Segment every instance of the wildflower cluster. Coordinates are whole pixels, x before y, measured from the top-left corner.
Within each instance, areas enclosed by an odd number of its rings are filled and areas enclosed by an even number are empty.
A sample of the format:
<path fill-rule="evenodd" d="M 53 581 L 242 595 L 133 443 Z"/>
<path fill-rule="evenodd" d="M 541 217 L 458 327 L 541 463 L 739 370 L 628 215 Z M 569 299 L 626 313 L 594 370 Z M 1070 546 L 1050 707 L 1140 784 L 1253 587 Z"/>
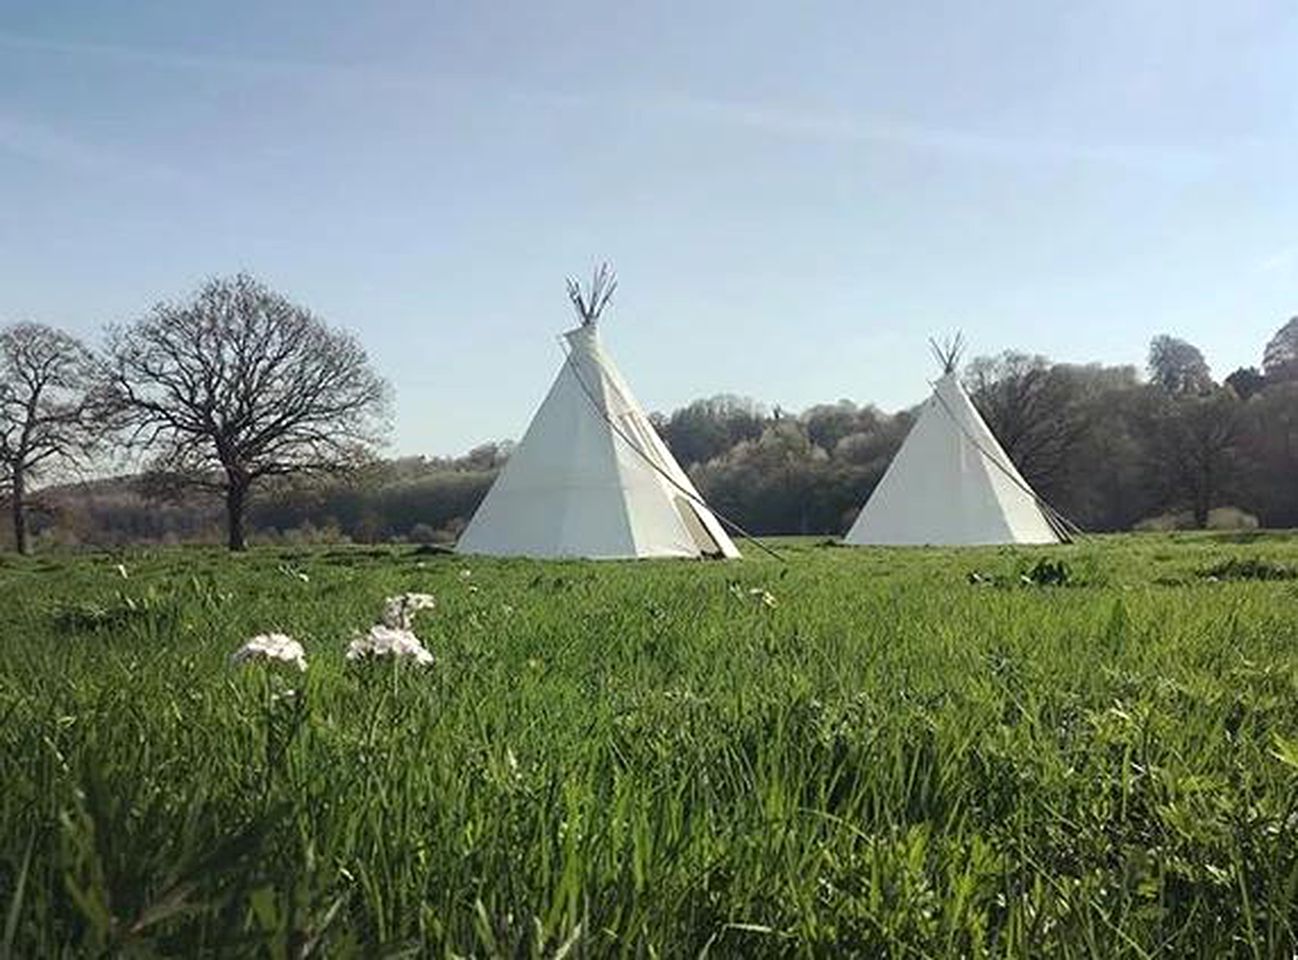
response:
<path fill-rule="evenodd" d="M 350 642 L 345 656 L 348 661 L 359 661 L 391 656 L 398 659 L 409 659 L 423 666 L 434 662 L 434 658 L 411 630 L 391 627 L 384 624 L 373 624 L 367 633 L 357 633 Z"/>
<path fill-rule="evenodd" d="M 746 596 L 753 601 L 773 610 L 777 605 L 777 601 L 774 595 L 764 588 L 756 587 L 749 588 L 746 593 L 738 583 L 730 583 L 729 592 L 738 599 L 742 599 Z"/>
<path fill-rule="evenodd" d="M 387 598 L 384 602 L 382 618 L 365 632 L 356 632 L 348 644 L 345 654 L 346 661 L 364 661 L 387 657 L 427 665 L 434 663 L 434 657 L 413 632 L 413 621 L 417 611 L 434 609 L 436 600 L 431 594 L 408 593 Z M 305 651 L 298 641 L 283 633 L 269 633 L 252 637 L 229 658 L 233 664 L 255 661 L 290 663 L 304 672 L 307 668 Z"/>
<path fill-rule="evenodd" d="M 280 633 L 269 633 L 253 637 L 230 656 L 231 663 L 238 664 L 253 661 L 264 661 L 281 662 L 295 666 L 303 672 L 308 668 L 304 649 L 300 643 L 287 635 Z"/>
<path fill-rule="evenodd" d="M 414 616 L 418 611 L 434 609 L 436 604 L 434 596 L 426 593 L 408 593 L 397 596 L 390 597 L 385 600 L 383 615 L 380 622 L 385 626 L 403 630 L 412 630 Z"/>
<path fill-rule="evenodd" d="M 434 662 L 434 657 L 423 645 L 412 629 L 415 614 L 421 610 L 429 610 L 435 608 L 435 599 L 431 594 L 409 593 L 385 599 L 381 621 L 371 626 L 366 633 L 357 633 L 350 642 L 345 656 L 348 661 L 359 661 L 390 657 L 400 660 L 409 660 L 421 665 L 428 665 Z"/>

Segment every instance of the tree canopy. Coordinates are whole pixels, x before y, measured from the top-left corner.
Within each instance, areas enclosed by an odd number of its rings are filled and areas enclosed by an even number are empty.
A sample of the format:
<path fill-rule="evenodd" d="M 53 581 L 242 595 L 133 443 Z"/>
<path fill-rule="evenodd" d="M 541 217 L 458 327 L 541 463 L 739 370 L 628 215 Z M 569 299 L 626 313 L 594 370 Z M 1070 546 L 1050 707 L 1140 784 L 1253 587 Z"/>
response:
<path fill-rule="evenodd" d="M 1267 344 L 1263 354 L 1263 369 L 1267 378 L 1272 382 L 1298 380 L 1298 316 L 1295 316 L 1279 329 Z"/>
<path fill-rule="evenodd" d="M 1209 367 L 1202 353 L 1198 348 L 1184 340 L 1168 335 L 1159 335 L 1153 339 L 1150 346 L 1147 366 L 1150 379 L 1154 385 L 1171 394 L 1194 394 L 1207 392 L 1213 385 Z"/>
<path fill-rule="evenodd" d="M 244 276 L 210 283 L 191 303 L 165 305 L 109 338 L 115 399 L 128 410 L 131 435 L 146 444 L 153 478 L 226 492 L 226 534 L 235 515 L 241 543 L 244 502 L 231 512 L 231 491 L 245 497 L 253 481 L 306 472 L 315 480 L 273 484 L 247 507 L 250 528 L 260 537 L 454 540 L 512 449 L 508 443 L 484 443 L 462 457 L 371 461 L 382 426 L 386 390 L 355 341 Z M 1202 526 L 1219 513 L 1272 526 L 1298 526 L 1298 378 L 1289 377 L 1285 349 L 1296 323 L 1290 321 L 1268 342 L 1262 371 L 1243 367 L 1217 386 L 1199 349 L 1184 340 L 1162 336 L 1150 344 L 1150 378 L 1143 381 L 1134 367 L 1060 363 L 1016 351 L 971 359 L 962 372 L 971 399 L 1042 499 L 1087 530 L 1122 530 L 1142 522 Z M 797 415 L 744 398 L 722 394 L 650 418 L 702 494 L 720 511 L 756 533 L 842 534 L 878 483 L 914 421 L 914 408 L 888 412 L 850 400 L 822 403 Z M 141 499 L 142 485 L 109 483 L 40 493 L 57 515 L 29 512 L 40 535 L 99 543 L 212 536 L 221 511 L 190 494 L 166 506 Z M 12 397 L 11 378 L 0 378 L 0 392 Z"/>
<path fill-rule="evenodd" d="M 0 330 L 0 486 L 10 501 L 14 544 L 19 553 L 27 551 L 26 503 L 30 484 L 56 465 L 76 463 L 91 452 L 103 434 L 94 416 L 95 388 L 97 369 L 93 355 L 81 342 L 67 334 L 44 325 L 24 321 Z"/>
<path fill-rule="evenodd" d="M 244 544 L 243 518 L 249 491 L 262 479 L 308 473 L 330 473 L 353 468 L 369 460 L 386 431 L 388 385 L 371 370 L 365 351 L 351 335 L 331 328 L 310 312 L 245 274 L 210 280 L 187 302 L 158 304 L 149 315 L 129 325 L 114 328 L 109 336 L 110 389 L 133 442 L 144 446 L 152 455 L 151 472 L 178 486 L 198 486 L 220 491 L 226 499 L 229 547 L 242 550 Z"/>

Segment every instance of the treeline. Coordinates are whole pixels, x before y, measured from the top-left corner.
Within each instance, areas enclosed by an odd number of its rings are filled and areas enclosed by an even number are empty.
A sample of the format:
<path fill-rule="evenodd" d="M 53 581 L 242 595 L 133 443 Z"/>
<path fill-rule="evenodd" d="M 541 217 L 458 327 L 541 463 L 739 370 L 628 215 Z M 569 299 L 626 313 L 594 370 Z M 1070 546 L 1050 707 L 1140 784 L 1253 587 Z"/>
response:
<path fill-rule="evenodd" d="M 19 554 L 29 551 L 32 516 L 45 504 L 45 529 L 72 539 L 78 527 L 95 542 L 129 538 L 157 521 L 125 514 L 121 506 L 137 491 L 81 489 L 37 496 L 52 474 L 96 467 L 107 456 L 127 450 L 145 471 L 138 493 L 177 500 L 203 492 L 221 499 L 229 549 L 245 549 L 249 503 L 278 484 L 355 474 L 370 463 L 387 434 L 390 388 L 372 369 L 360 342 L 247 274 L 211 279 L 186 300 L 161 302 L 130 323 L 107 325 L 98 348 L 48 325 L 22 321 L 0 329 L 0 498 L 6 502 L 11 542 Z M 182 533 L 203 525 L 202 509 L 191 506 L 176 518 Z M 105 526 L 99 492 L 118 505 Z M 62 515 L 79 511 L 69 529 Z"/>
<path fill-rule="evenodd" d="M 1298 322 L 1295 317 L 1264 346 L 1261 367 L 1240 369 L 1217 382 L 1198 348 L 1167 335 L 1153 340 L 1143 374 L 1134 366 L 1070 365 L 1016 352 L 975 359 L 964 367 L 964 381 L 974 402 L 1015 463 L 1043 498 L 1088 531 L 1113 531 L 1139 526 L 1202 527 L 1217 522 L 1298 528 Z M 918 408 L 891 414 L 846 400 L 792 414 L 741 398 L 720 395 L 651 419 L 713 507 L 754 534 L 841 534 L 878 482 L 913 422 Z M 252 539 L 267 542 L 372 541 L 453 542 L 509 454 L 509 444 L 490 443 L 459 458 L 409 458 L 379 463 L 343 480 L 271 483 L 249 507 Z M 160 508 L 137 483 L 127 481 L 48 491 L 37 530 L 43 539 L 73 543 L 220 539 L 223 514 L 219 503 L 194 497 Z"/>
<path fill-rule="evenodd" d="M 1016 352 L 974 359 L 962 375 L 971 398 L 1016 465 L 1043 498 L 1085 530 L 1112 531 L 1148 526 L 1205 527 L 1216 517 L 1277 527 L 1298 526 L 1298 318 L 1293 318 L 1265 344 L 1261 368 L 1241 368 L 1217 383 L 1201 351 L 1183 340 L 1161 335 L 1151 343 L 1144 380 L 1135 367 L 1063 364 Z M 698 402 L 657 422 L 666 441 L 686 464 L 710 503 L 756 533 L 841 534 L 876 485 L 914 420 L 915 409 L 891 415 L 847 401 L 814 407 L 795 417 L 766 413 L 754 405 L 725 398 Z"/>

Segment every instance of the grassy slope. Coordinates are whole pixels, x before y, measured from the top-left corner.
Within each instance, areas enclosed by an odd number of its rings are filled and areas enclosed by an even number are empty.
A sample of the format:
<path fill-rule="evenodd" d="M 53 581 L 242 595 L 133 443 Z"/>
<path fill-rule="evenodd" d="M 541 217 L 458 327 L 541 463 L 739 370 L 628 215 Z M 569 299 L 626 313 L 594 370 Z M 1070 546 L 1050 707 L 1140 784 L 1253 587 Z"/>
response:
<path fill-rule="evenodd" d="M 235 558 L 198 550 L 0 562 L 0 904 L 10 921 L 0 933 L 18 957 L 127 946 L 195 957 L 235 943 L 235 954 L 292 955 L 313 944 L 334 956 L 377 943 L 435 953 L 550 953 L 568 943 L 581 954 L 748 955 L 860 951 L 893 955 L 1278 955 L 1294 946 L 1298 914 L 1298 580 L 1208 582 L 1195 573 L 1232 556 L 1298 566 L 1298 540 L 1187 537 L 1104 538 L 1046 551 L 859 551 L 788 542 L 788 566 L 752 556 L 741 563 L 545 564 L 418 556 L 407 550 L 266 551 Z M 417 627 L 439 662 L 429 671 L 343 665 L 347 634 L 373 620 L 385 594 L 429 589 L 440 603 Z M 246 636 L 275 628 L 302 638 L 312 664 L 306 676 L 227 667 L 226 657 Z M 1013 586 L 1016 572 L 1042 555 L 1065 558 L 1076 586 Z M 970 570 L 1001 576 L 1009 586 L 969 585 Z"/>

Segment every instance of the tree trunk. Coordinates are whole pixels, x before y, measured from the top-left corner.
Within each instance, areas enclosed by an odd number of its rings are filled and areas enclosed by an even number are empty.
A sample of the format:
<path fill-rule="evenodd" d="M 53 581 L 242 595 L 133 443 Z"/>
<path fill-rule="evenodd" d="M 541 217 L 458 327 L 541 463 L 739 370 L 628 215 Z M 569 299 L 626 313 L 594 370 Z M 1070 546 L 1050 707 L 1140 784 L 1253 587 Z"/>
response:
<path fill-rule="evenodd" d="M 1194 516 L 1196 528 L 1201 529 L 1207 529 L 1211 508 L 1214 501 L 1216 492 L 1214 470 L 1210 462 L 1201 467 L 1199 482 L 1197 486 L 1194 508 Z"/>
<path fill-rule="evenodd" d="M 13 471 L 12 494 L 12 520 L 15 549 L 20 554 L 25 555 L 29 553 L 29 546 L 24 506 L 25 494 L 25 480 L 24 471 L 16 465 Z"/>
<path fill-rule="evenodd" d="M 1201 479 L 1199 487 L 1195 492 L 1193 507 L 1194 522 L 1197 529 L 1203 529 L 1207 528 L 1213 495 L 1210 479 L 1206 476 Z"/>
<path fill-rule="evenodd" d="M 1205 503 L 1201 501 L 1194 506 L 1194 523 L 1196 529 L 1206 529 L 1208 524 L 1209 516 L 1209 509 Z"/>
<path fill-rule="evenodd" d="M 227 486 L 226 495 L 227 523 L 228 535 L 228 548 L 232 551 L 242 551 L 246 549 L 244 522 L 244 517 L 246 505 L 247 484 L 239 482 L 232 482 Z"/>

